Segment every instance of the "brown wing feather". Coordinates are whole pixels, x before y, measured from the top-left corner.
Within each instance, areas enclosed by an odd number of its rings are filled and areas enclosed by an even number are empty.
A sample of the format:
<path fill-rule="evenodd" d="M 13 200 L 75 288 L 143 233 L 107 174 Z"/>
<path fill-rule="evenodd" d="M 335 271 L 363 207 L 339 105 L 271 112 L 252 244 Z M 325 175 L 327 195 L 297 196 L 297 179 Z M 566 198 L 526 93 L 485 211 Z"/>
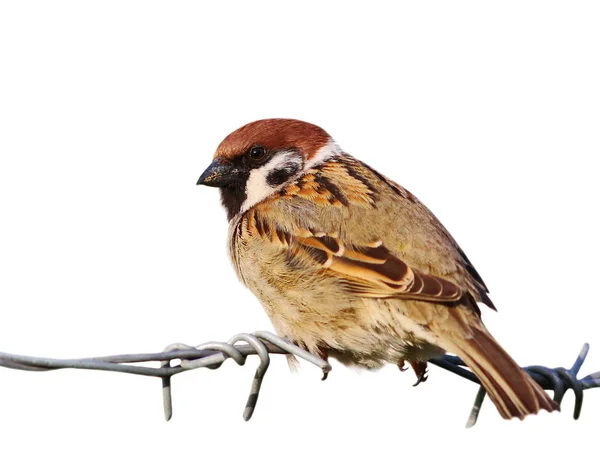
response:
<path fill-rule="evenodd" d="M 392 298 L 442 302 L 456 302 L 462 299 L 464 292 L 455 284 L 443 278 L 423 273 L 410 267 L 400 259 L 392 254 L 380 241 L 350 248 L 338 237 L 315 230 L 299 229 L 294 233 L 283 232 L 270 223 L 263 221 L 255 213 L 249 223 L 256 230 L 257 234 L 282 247 L 282 251 L 291 251 L 297 257 L 303 255 L 318 263 L 326 275 L 339 278 L 349 291 L 368 298 Z"/>
<path fill-rule="evenodd" d="M 455 302 L 462 298 L 463 292 L 458 286 L 442 278 L 422 273 L 410 267 L 381 244 L 373 247 L 366 246 L 349 249 L 342 243 L 340 239 L 329 236 L 301 240 L 300 244 L 306 247 L 318 248 L 328 255 L 322 267 L 331 275 L 343 278 L 350 290 L 354 290 L 362 296 L 373 298 L 394 298 L 424 300 L 442 302 Z M 328 241 L 328 245 L 323 244 Z"/>

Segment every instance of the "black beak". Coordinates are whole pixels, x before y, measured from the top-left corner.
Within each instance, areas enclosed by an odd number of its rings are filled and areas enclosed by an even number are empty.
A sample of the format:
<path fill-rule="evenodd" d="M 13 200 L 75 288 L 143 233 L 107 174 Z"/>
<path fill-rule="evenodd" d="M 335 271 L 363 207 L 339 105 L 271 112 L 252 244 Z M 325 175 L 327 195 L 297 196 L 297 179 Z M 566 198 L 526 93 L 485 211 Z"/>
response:
<path fill-rule="evenodd" d="M 213 187 L 224 187 L 234 183 L 239 180 L 243 171 L 235 167 L 231 162 L 218 159 L 215 159 L 202 174 L 198 180 L 196 185 L 203 185 Z"/>

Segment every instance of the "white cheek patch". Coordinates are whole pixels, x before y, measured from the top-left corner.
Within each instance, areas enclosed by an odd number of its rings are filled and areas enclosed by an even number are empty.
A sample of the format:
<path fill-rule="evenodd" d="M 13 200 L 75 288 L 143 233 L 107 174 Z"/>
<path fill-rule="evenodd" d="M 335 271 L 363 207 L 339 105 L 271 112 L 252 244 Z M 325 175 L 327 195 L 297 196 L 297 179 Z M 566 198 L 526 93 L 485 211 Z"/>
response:
<path fill-rule="evenodd" d="M 290 168 L 294 166 L 301 168 L 303 164 L 301 156 L 292 152 L 282 152 L 273 157 L 268 163 L 255 169 L 251 170 L 247 181 L 245 190 L 246 194 L 246 199 L 242 205 L 240 210 L 240 214 L 246 211 L 256 204 L 270 196 L 280 189 L 282 185 L 276 186 L 271 185 L 267 179 L 270 173 L 276 170 Z"/>
<path fill-rule="evenodd" d="M 321 163 L 338 155 L 342 153 L 341 149 L 334 140 L 330 138 L 328 143 L 317 150 L 312 158 L 308 160 L 306 165 L 305 170 L 307 170 Z"/>

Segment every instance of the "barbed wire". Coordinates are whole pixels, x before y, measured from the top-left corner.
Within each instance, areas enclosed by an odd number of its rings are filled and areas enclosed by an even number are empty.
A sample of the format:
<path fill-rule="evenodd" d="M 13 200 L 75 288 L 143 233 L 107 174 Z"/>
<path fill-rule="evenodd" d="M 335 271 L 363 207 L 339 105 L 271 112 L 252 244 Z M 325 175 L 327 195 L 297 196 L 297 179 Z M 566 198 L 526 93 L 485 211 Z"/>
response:
<path fill-rule="evenodd" d="M 164 414 L 167 421 L 171 419 L 173 412 L 171 389 L 171 378 L 179 373 L 200 368 L 217 369 L 228 359 L 232 359 L 239 365 L 244 365 L 248 356 L 258 354 L 259 362 L 243 413 L 244 420 L 249 420 L 253 415 L 258 399 L 262 382 L 269 366 L 271 354 L 291 355 L 319 367 L 322 371 L 324 381 L 332 368 L 328 362 L 308 352 L 285 339 L 267 331 L 258 331 L 252 334 L 246 333 L 237 334 L 226 342 L 209 342 L 196 346 L 179 343 L 169 345 L 160 353 L 129 354 L 77 359 L 57 359 L 19 355 L 0 352 L 0 366 L 12 369 L 35 371 L 44 371 L 62 369 L 81 369 L 117 372 L 161 378 Z M 600 387 L 600 372 L 595 372 L 578 380 L 577 375 L 588 354 L 589 346 L 586 342 L 572 367 L 568 370 L 563 367 L 553 368 L 537 365 L 522 368 L 543 388 L 554 391 L 554 400 L 560 405 L 567 390 L 572 389 L 575 395 L 574 420 L 578 419 L 581 413 L 584 390 Z M 480 384 L 475 374 L 466 368 L 466 364 L 458 357 L 450 355 L 428 361 L 435 365 L 468 380 Z M 484 389 L 480 387 L 467 423 L 467 428 L 475 425 L 486 394 Z M 161 367 L 149 367 L 131 364 L 159 362 Z"/>
<path fill-rule="evenodd" d="M 551 368 L 539 365 L 526 366 L 521 368 L 526 372 L 544 389 L 553 391 L 553 398 L 560 406 L 566 392 L 570 389 L 574 390 L 575 400 L 573 417 L 576 421 L 580 417 L 583 401 L 583 391 L 591 388 L 600 387 L 600 371 L 591 374 L 580 379 L 576 378 L 589 352 L 589 344 L 585 343 L 571 368 L 567 369 L 563 367 Z M 429 361 L 433 364 L 471 381 L 481 385 L 479 380 L 474 373 L 469 370 L 465 369 L 466 365 L 460 358 L 452 355 L 446 355 L 441 358 L 436 358 Z M 485 388 L 480 387 L 466 425 L 469 429 L 476 424 L 481 407 L 486 395 Z"/>

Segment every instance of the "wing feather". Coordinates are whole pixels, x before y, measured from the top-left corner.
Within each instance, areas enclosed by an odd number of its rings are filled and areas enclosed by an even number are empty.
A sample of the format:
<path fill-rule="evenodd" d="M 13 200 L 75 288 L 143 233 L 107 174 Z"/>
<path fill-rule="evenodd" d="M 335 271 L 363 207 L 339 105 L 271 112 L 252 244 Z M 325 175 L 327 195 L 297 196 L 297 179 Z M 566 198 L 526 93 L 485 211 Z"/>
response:
<path fill-rule="evenodd" d="M 367 298 L 391 298 L 440 302 L 456 302 L 462 299 L 464 292 L 459 286 L 441 277 L 424 273 L 408 265 L 386 248 L 380 240 L 359 246 L 347 246 L 339 236 L 326 233 L 320 230 L 300 228 L 291 233 L 277 229 L 273 224 L 256 217 L 251 221 L 258 235 L 282 247 L 282 251 L 290 252 L 297 258 L 303 255 L 319 265 L 322 271 L 328 276 L 336 277 L 351 292 Z"/>

